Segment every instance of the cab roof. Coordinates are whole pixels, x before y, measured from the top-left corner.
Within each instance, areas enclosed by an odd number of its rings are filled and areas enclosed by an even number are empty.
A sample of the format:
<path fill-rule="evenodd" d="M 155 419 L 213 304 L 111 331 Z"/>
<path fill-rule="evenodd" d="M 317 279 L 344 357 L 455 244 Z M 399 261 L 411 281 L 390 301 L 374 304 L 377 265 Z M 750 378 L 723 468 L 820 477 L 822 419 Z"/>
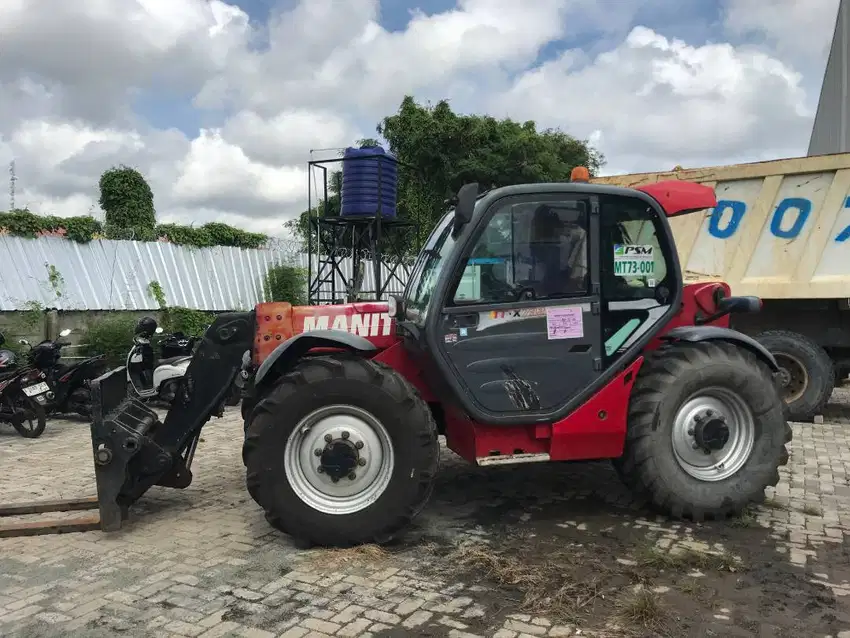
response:
<path fill-rule="evenodd" d="M 481 194 L 478 199 L 531 194 L 571 193 L 602 194 L 649 198 L 659 205 L 668 217 L 672 217 L 715 207 L 718 202 L 713 188 L 698 183 L 679 180 L 667 180 L 632 188 L 590 183 L 582 181 L 524 184 L 501 187 Z"/>

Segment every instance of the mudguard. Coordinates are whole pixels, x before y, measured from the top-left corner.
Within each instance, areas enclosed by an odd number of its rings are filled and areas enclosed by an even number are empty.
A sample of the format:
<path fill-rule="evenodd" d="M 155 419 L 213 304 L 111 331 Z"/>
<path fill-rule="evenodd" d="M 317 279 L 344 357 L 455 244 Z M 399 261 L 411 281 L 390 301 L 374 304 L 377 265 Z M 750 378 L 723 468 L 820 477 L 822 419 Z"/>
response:
<path fill-rule="evenodd" d="M 313 348 L 340 348 L 362 353 L 376 352 L 377 348 L 374 344 L 364 337 L 341 330 L 312 330 L 312 331 L 295 335 L 279 346 L 261 363 L 254 378 L 254 386 L 258 387 L 272 370 L 278 370 L 286 368 Z"/>
<path fill-rule="evenodd" d="M 769 366 L 773 372 L 779 372 L 779 367 L 773 355 L 761 344 L 751 337 L 732 329 L 714 326 L 682 326 L 673 329 L 661 336 L 662 341 L 683 341 L 695 343 L 706 341 L 724 341 L 733 343 L 750 351 Z"/>

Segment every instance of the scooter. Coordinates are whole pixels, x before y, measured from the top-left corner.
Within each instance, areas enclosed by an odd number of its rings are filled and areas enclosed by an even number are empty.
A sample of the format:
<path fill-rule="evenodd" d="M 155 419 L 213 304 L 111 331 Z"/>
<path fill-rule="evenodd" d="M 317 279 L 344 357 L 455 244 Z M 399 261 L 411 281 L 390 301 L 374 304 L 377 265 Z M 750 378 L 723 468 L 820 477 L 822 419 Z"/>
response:
<path fill-rule="evenodd" d="M 126 366 L 128 387 L 133 395 L 140 399 L 157 399 L 170 404 L 176 395 L 180 380 L 185 374 L 192 355 L 180 355 L 155 361 L 154 350 L 151 340 L 155 334 L 162 334 L 163 330 L 151 319 L 144 327 L 140 321 L 133 338 L 134 344 L 128 353 Z"/>
<path fill-rule="evenodd" d="M 105 370 L 105 355 L 97 355 L 69 365 L 63 365 L 59 363 L 62 356 L 62 348 L 71 344 L 57 340 L 45 340 L 33 346 L 23 339 L 20 344 L 30 346 L 28 357 L 30 364 L 37 369 L 45 373 L 50 390 L 47 394 L 47 413 L 76 413 L 85 418 L 91 417 L 91 396 L 90 381 L 101 375 Z M 64 329 L 59 334 L 61 339 L 71 334 L 71 329 Z"/>
<path fill-rule="evenodd" d="M 45 380 L 46 374 L 29 366 L 18 367 L 17 359 L 11 350 L 0 350 L 0 418 L 0 422 L 9 423 L 23 438 L 39 438 L 46 428 L 46 395 L 50 389 Z M 6 342 L 4 336 L 0 332 L 0 347 Z"/>
<path fill-rule="evenodd" d="M 159 342 L 162 360 L 169 358 L 180 356 L 192 356 L 196 347 L 209 326 L 205 326 L 201 336 L 190 336 L 188 337 L 179 331 L 162 337 Z M 225 405 L 230 406 L 236 406 L 241 402 L 242 387 L 235 382 L 225 400 Z"/>

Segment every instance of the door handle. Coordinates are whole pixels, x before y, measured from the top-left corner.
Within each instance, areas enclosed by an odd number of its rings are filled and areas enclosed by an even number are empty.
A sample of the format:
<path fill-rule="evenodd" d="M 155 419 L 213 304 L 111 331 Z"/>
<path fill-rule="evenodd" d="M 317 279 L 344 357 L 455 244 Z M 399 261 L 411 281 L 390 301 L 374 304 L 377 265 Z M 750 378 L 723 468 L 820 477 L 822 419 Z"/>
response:
<path fill-rule="evenodd" d="M 476 327 L 478 324 L 479 317 L 478 313 L 469 313 L 465 314 L 456 314 L 452 315 L 452 326 L 460 328 L 463 327 Z"/>

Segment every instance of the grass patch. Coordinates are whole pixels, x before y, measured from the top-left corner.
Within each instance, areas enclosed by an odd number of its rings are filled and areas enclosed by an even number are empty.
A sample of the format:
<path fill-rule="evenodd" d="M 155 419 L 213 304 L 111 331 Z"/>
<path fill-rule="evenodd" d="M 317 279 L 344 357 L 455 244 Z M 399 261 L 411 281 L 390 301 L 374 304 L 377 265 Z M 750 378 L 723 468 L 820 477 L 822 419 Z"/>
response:
<path fill-rule="evenodd" d="M 632 594 L 619 603 L 619 617 L 626 626 L 636 626 L 645 630 L 651 630 L 657 632 L 665 623 L 667 619 L 667 612 L 658 595 L 646 588 L 640 587 Z"/>
<path fill-rule="evenodd" d="M 814 516 L 822 516 L 823 512 L 819 506 L 812 504 L 805 504 L 801 510 L 803 514 Z"/>
<path fill-rule="evenodd" d="M 763 507 L 770 509 L 782 511 L 788 511 L 789 507 L 785 504 L 778 501 L 772 498 L 767 498 L 762 504 Z"/>
<path fill-rule="evenodd" d="M 650 546 L 639 550 L 637 557 L 638 564 L 643 567 L 659 570 L 683 571 L 688 570 L 736 572 L 743 571 L 744 565 L 731 554 L 727 552 L 719 553 L 701 552 L 689 548 L 676 551 L 665 551 L 655 546 Z"/>
<path fill-rule="evenodd" d="M 731 527 L 742 528 L 750 528 L 759 527 L 755 511 L 750 507 L 745 507 L 738 516 L 729 520 L 728 522 Z"/>
<path fill-rule="evenodd" d="M 314 568 L 322 570 L 335 570 L 361 564 L 373 565 L 388 559 L 390 555 L 384 548 L 374 544 L 368 544 L 346 548 L 333 548 L 312 550 L 308 552 L 305 560 L 310 562 Z"/>
<path fill-rule="evenodd" d="M 684 582 L 679 585 L 679 590 L 683 593 L 700 601 L 708 590 L 708 588 L 702 584 L 695 578 Z"/>
<path fill-rule="evenodd" d="M 582 613 L 590 611 L 597 600 L 618 589 L 604 586 L 604 576 L 611 573 L 610 569 L 594 559 L 582 560 L 579 565 L 576 554 L 559 554 L 542 563 L 526 560 L 522 556 L 500 554 L 487 545 L 468 544 L 460 546 L 448 556 L 448 561 L 453 565 L 478 572 L 485 578 L 505 587 L 514 588 L 522 594 L 521 608 L 529 613 L 548 615 L 556 618 L 573 620 L 580 617 Z M 581 573 L 588 574 L 589 578 L 573 579 L 571 569 L 580 567 Z"/>

